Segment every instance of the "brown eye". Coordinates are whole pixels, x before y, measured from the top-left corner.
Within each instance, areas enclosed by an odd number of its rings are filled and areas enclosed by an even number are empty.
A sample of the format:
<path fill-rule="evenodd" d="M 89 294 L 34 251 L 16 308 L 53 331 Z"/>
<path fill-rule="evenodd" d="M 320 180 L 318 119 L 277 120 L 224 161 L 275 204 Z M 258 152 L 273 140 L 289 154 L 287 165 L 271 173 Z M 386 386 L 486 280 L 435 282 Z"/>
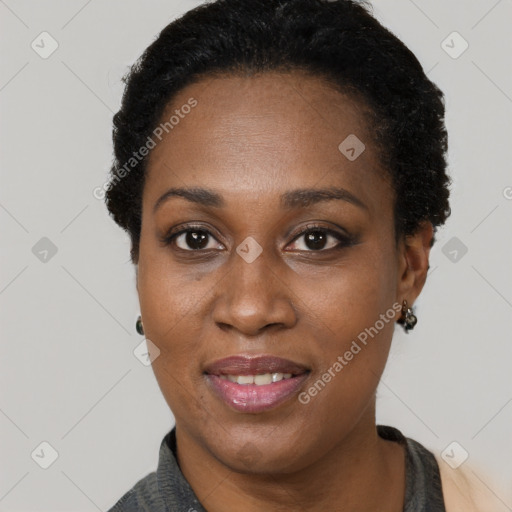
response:
<path fill-rule="evenodd" d="M 209 236 L 206 232 L 202 231 L 189 231 L 184 233 L 185 239 L 185 244 L 190 248 L 194 250 L 200 249 L 204 249 L 208 244 L 208 240 Z M 178 237 L 178 239 L 182 237 Z"/>
<path fill-rule="evenodd" d="M 331 230 L 323 228 L 314 228 L 300 233 L 294 240 L 291 245 L 291 250 L 304 251 L 325 251 L 350 245 L 351 241 L 346 236 Z"/>
<path fill-rule="evenodd" d="M 209 231 L 202 229 L 187 229 L 175 234 L 168 238 L 167 243 L 171 244 L 171 243 L 181 250 L 186 251 L 196 251 L 212 249 L 223 249 L 223 247 L 213 236 Z"/>

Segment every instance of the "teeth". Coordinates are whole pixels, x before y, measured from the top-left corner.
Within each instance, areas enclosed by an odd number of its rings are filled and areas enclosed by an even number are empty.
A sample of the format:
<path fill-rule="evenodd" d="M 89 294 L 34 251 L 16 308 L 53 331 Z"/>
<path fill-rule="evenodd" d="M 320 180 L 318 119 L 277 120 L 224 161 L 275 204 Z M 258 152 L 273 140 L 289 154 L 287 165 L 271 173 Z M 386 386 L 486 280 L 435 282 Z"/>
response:
<path fill-rule="evenodd" d="M 242 375 L 238 376 L 234 375 L 220 375 L 219 377 L 224 380 L 228 380 L 231 382 L 236 383 L 242 385 L 252 384 L 259 385 L 267 385 L 273 383 L 278 382 L 284 379 L 290 379 L 293 375 L 290 373 L 265 373 L 267 374 L 251 375 Z"/>
<path fill-rule="evenodd" d="M 253 384 L 254 382 L 254 377 L 249 375 L 245 375 L 243 376 L 238 376 L 237 379 L 237 383 L 240 384 L 244 385 L 247 384 Z"/>
<path fill-rule="evenodd" d="M 272 382 L 272 375 L 270 374 L 265 374 L 261 375 L 256 375 L 254 378 L 254 384 L 259 385 L 264 385 L 271 384 Z"/>

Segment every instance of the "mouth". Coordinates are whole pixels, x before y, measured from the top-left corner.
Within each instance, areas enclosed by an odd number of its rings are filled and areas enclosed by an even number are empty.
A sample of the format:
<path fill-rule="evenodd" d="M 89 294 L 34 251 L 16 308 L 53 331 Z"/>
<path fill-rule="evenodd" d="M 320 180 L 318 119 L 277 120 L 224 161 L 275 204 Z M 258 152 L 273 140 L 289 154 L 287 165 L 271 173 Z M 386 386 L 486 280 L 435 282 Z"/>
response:
<path fill-rule="evenodd" d="M 269 373 L 254 375 L 226 375 L 222 374 L 217 377 L 235 383 L 242 385 L 247 385 L 254 384 L 258 386 L 264 385 L 268 385 L 286 379 L 292 378 L 293 374 L 287 373 L 276 372 L 274 373 Z"/>
<path fill-rule="evenodd" d="M 232 409 L 238 412 L 251 413 L 260 413 L 277 407 L 297 394 L 300 388 L 309 375 L 310 370 L 305 366 L 287 359 L 271 356 L 234 356 L 216 361 L 205 368 L 204 374 L 214 394 Z"/>

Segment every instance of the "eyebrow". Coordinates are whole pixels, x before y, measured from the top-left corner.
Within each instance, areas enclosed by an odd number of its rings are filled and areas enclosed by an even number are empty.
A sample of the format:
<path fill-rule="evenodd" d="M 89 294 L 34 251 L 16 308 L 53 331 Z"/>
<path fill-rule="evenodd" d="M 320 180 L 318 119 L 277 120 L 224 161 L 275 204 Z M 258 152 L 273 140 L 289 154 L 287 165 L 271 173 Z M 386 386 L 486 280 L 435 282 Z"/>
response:
<path fill-rule="evenodd" d="M 337 187 L 328 187 L 326 188 L 315 188 L 297 189 L 285 192 L 280 198 L 282 208 L 287 209 L 304 208 L 321 202 L 333 200 L 341 200 L 350 203 L 368 211 L 368 207 L 363 202 L 350 192 L 345 189 Z M 209 207 L 220 208 L 224 207 L 226 203 L 222 196 L 216 192 L 210 189 L 199 187 L 192 187 L 190 188 L 172 188 L 165 192 L 156 202 L 153 209 L 154 214 L 164 202 L 174 197 L 181 197 L 191 202 L 203 205 Z"/>

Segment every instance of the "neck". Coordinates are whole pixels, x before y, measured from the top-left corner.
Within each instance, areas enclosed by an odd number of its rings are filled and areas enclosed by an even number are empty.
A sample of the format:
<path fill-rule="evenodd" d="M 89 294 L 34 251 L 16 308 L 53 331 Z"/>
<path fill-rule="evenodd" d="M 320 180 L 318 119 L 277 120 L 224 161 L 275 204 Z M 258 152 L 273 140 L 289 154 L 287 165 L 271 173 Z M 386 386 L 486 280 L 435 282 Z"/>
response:
<path fill-rule="evenodd" d="M 179 465 L 184 475 L 202 504 L 210 512 L 241 509 L 247 512 L 255 512 L 303 509 L 314 512 L 332 509 L 334 503 L 342 505 L 344 512 L 367 510 L 386 510 L 392 512 L 402 512 L 404 504 L 405 484 L 405 454 L 403 448 L 397 443 L 379 438 L 375 425 L 375 410 L 374 405 L 348 435 L 324 455 L 296 472 L 284 474 L 255 474 L 234 472 L 222 463 L 177 425 L 176 429 Z"/>

